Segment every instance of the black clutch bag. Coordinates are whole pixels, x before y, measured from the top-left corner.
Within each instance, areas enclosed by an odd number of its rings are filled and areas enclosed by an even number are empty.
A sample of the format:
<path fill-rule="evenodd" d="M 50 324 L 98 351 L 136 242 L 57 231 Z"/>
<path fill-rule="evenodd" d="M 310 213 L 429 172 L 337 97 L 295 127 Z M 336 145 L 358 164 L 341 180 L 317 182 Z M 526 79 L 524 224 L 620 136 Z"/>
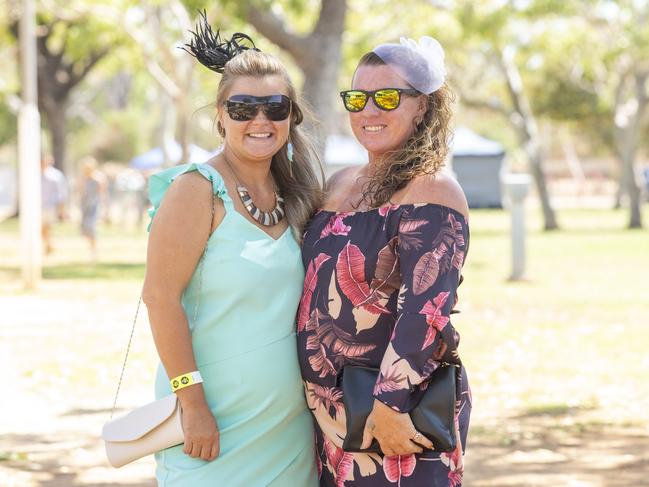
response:
<path fill-rule="evenodd" d="M 452 365 L 443 365 L 433 372 L 428 382 L 428 386 L 416 407 L 410 411 L 411 418 L 417 430 L 427 437 L 434 444 L 434 451 L 442 452 L 455 450 L 456 444 L 456 436 L 454 416 L 456 397 L 456 379 L 457 367 Z M 375 439 L 369 449 L 361 449 L 364 428 L 374 402 L 373 391 L 379 372 L 376 368 L 360 366 L 344 366 L 342 379 L 343 399 L 346 416 L 346 426 L 347 432 L 343 444 L 343 450 L 350 452 L 380 452 L 380 448 L 378 443 Z"/>

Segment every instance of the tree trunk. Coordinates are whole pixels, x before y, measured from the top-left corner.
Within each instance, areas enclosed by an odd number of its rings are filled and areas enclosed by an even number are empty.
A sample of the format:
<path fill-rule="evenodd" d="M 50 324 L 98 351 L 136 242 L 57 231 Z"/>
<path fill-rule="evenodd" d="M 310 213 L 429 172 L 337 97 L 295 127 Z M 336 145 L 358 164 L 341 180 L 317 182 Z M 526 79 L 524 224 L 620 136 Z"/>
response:
<path fill-rule="evenodd" d="M 543 157 L 539 154 L 534 154 L 529 157 L 530 168 L 541 203 L 544 220 L 544 230 L 555 230 L 559 228 L 554 210 L 550 203 L 550 199 L 548 194 L 546 181 L 542 166 Z"/>
<path fill-rule="evenodd" d="M 505 78 L 514 112 L 514 117 L 510 117 L 512 123 L 517 129 L 520 142 L 528 158 L 529 169 L 533 177 L 542 208 L 544 220 L 544 227 L 545 231 L 559 229 L 554 210 L 551 204 L 543 167 L 544 160 L 538 126 L 525 92 L 521 76 L 514 59 L 515 50 L 507 46 L 498 56 Z"/>
<path fill-rule="evenodd" d="M 620 185 L 619 189 L 620 195 L 628 195 L 629 213 L 629 221 L 628 228 L 642 228 L 641 212 L 640 208 L 641 202 L 641 193 L 635 172 L 635 163 L 638 144 L 639 141 L 636 132 L 636 127 L 632 126 L 617 126 L 615 132 L 615 139 L 616 147 L 621 166 Z"/>
<path fill-rule="evenodd" d="M 49 23 L 39 23 L 37 39 L 38 65 L 38 98 L 39 110 L 45 113 L 48 128 L 50 129 L 52 145 L 51 149 L 55 167 L 65 172 L 66 142 L 66 112 L 70 93 L 88 74 L 96 64 L 108 54 L 109 50 L 108 46 L 88 51 L 82 59 L 71 60 L 67 58 L 68 40 L 74 36 L 72 32 L 77 23 L 56 18 Z M 60 32 L 64 33 L 63 38 L 51 44 L 48 41 L 57 25 L 61 26 Z M 10 25 L 10 32 L 18 40 L 18 24 L 15 22 Z"/>
<path fill-rule="evenodd" d="M 45 116 L 47 120 L 47 125 L 50 130 L 50 138 L 52 145 L 52 156 L 54 159 L 54 167 L 61 170 L 62 172 L 67 173 L 66 155 L 66 142 L 67 138 L 66 121 L 66 117 L 65 113 L 67 108 L 67 102 L 62 101 L 57 103 L 53 103 L 45 109 Z"/>
<path fill-rule="evenodd" d="M 347 8 L 347 0 L 321 0 L 320 14 L 314 30 L 307 36 L 303 37 L 292 33 L 281 18 L 272 11 L 261 11 L 252 5 L 248 11 L 247 20 L 262 34 L 290 54 L 303 72 L 305 77 L 302 93 L 305 99 L 310 105 L 319 126 L 309 126 L 314 133 L 314 139 L 321 159 L 324 163 L 324 152 L 327 134 L 338 132 L 336 122 L 336 91 L 341 61 L 342 36 Z"/>
<path fill-rule="evenodd" d="M 629 211 L 630 209 L 628 229 L 642 228 L 642 223 L 640 205 L 641 205 L 640 196 L 640 189 L 636 179 L 634 168 L 634 163 L 635 157 L 630 157 L 621 162 L 623 163 L 622 171 L 626 174 L 624 179 L 626 183 L 625 192 L 629 197 Z"/>
<path fill-rule="evenodd" d="M 312 109 L 315 120 L 308 127 L 315 137 L 317 147 L 320 154 L 324 154 L 325 143 L 327 135 L 338 132 L 339 128 L 336 123 L 336 88 L 338 81 L 340 57 L 340 39 L 327 39 L 323 44 L 320 57 L 309 56 L 310 58 L 298 62 L 305 76 L 302 92 L 304 98 Z"/>
<path fill-rule="evenodd" d="M 641 194 L 635 171 L 635 161 L 640 142 L 641 127 L 646 109 L 649 104 L 649 96 L 646 89 L 646 85 L 649 78 L 649 72 L 633 73 L 630 77 L 621 77 L 617 86 L 615 96 L 614 136 L 615 150 L 621 163 L 620 188 L 620 193 L 628 195 L 629 201 L 629 228 L 642 228 L 641 209 Z"/>
<path fill-rule="evenodd" d="M 54 166 L 66 174 L 66 159 L 67 121 L 66 117 L 67 105 L 67 100 L 55 100 L 41 92 L 40 100 L 41 109 L 45 116 L 45 120 L 50 133 L 51 149 L 51 153 L 54 160 Z"/>

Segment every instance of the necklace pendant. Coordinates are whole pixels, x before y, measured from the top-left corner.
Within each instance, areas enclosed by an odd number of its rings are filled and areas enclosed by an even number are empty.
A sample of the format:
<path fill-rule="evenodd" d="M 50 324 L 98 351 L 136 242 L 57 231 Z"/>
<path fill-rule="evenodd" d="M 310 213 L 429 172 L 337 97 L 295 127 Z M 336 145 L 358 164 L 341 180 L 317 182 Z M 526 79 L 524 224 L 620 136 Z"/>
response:
<path fill-rule="evenodd" d="M 284 199 L 275 192 L 275 198 L 276 202 L 273 210 L 269 212 L 266 212 L 258 208 L 254 203 L 247 189 L 243 186 L 237 186 L 237 191 L 242 202 L 246 210 L 255 221 L 264 226 L 268 226 L 268 227 L 277 225 L 285 216 L 284 203 Z"/>

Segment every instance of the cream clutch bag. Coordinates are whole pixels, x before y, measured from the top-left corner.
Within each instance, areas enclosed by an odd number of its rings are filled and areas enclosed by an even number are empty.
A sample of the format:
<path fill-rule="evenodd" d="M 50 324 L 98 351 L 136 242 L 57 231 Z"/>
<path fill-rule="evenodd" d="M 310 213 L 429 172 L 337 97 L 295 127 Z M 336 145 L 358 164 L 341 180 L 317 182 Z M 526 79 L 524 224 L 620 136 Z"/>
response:
<path fill-rule="evenodd" d="M 184 442 L 184 436 L 182 428 L 182 413 L 180 404 L 175 393 L 171 394 L 158 400 L 137 408 L 122 416 L 111 420 L 104 425 L 101 436 L 105 443 L 106 454 L 109 462 L 112 466 L 117 468 L 158 451 L 175 446 Z M 142 300 L 141 295 L 138 303 L 114 400 L 111 415 L 115 410 L 120 389 L 132 341 L 139 310 Z M 203 258 L 201 258 L 200 269 L 201 280 L 199 282 L 198 296 L 194 316 L 195 321 L 197 316 L 202 280 Z M 212 193 L 212 221 L 214 218 L 214 210 L 215 194 Z M 207 246 L 207 242 L 203 251 L 204 256 Z"/>
<path fill-rule="evenodd" d="M 109 463 L 114 467 L 120 467 L 145 456 L 170 447 L 183 443 L 184 439 L 181 420 L 181 408 L 176 395 L 172 394 L 163 398 L 133 410 L 126 414 L 110 421 L 103 426 L 102 437 L 105 443 L 106 453 Z"/>

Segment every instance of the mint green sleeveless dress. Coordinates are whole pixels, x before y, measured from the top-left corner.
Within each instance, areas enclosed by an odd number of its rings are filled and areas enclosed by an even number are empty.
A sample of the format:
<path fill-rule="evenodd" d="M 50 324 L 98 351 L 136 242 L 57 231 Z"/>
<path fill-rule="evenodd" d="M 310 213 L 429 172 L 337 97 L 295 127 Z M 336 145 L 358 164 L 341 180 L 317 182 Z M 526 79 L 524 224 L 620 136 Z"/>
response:
<path fill-rule="evenodd" d="M 168 187 L 181 174 L 196 171 L 212 182 L 214 194 L 223 201 L 226 212 L 224 219 L 210 237 L 202 261 L 202 279 L 199 263 L 182 297 L 182 303 L 191 329 L 193 349 L 208 403 L 217 421 L 220 432 L 220 456 L 212 462 L 192 458 L 183 453 L 181 445 L 159 452 L 156 456 L 158 485 L 172 487 L 238 487 L 272 486 L 309 487 L 318 485 L 315 461 L 313 423 L 305 402 L 297 358 L 295 319 L 304 276 L 299 247 L 289 229 L 276 241 L 235 210 L 220 173 L 207 164 L 174 166 L 150 177 L 149 194 L 153 207 L 150 213 L 153 218 Z M 158 398 L 171 393 L 167 374 L 161 364 L 157 373 L 155 391 Z"/>

